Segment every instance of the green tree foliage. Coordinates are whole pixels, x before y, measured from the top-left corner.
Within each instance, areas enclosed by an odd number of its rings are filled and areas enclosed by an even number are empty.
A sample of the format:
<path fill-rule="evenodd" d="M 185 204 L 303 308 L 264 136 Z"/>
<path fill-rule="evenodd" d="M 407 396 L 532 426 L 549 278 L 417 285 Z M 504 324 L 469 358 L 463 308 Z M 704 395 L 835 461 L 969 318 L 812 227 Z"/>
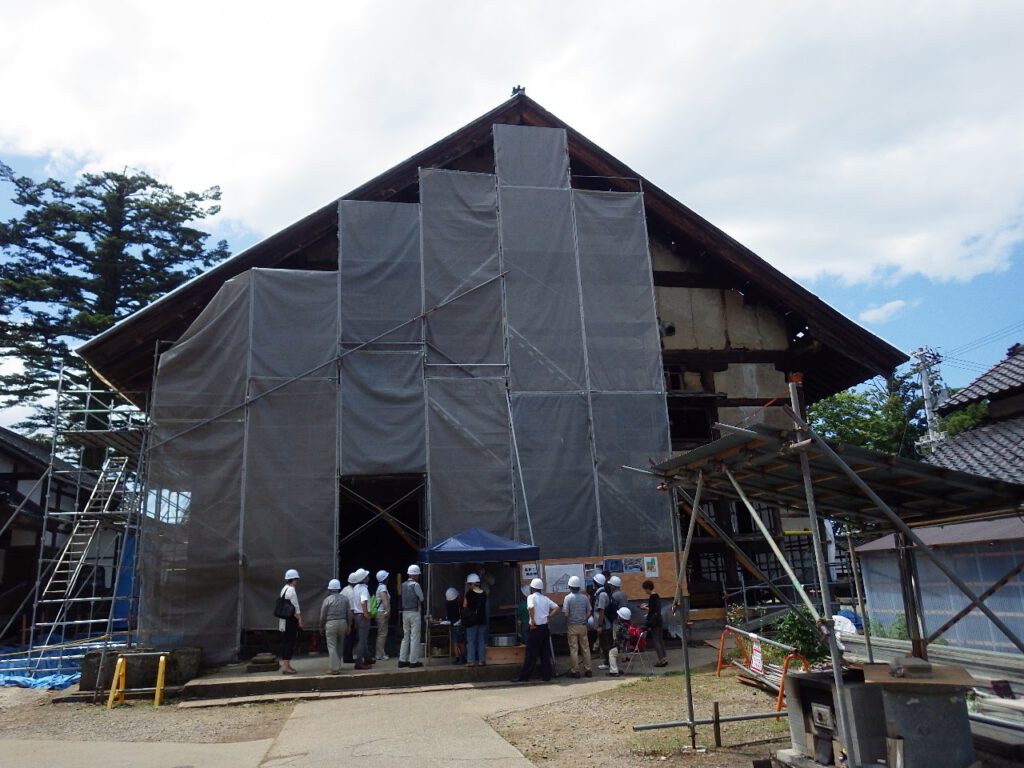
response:
<path fill-rule="evenodd" d="M 826 658 L 829 654 L 828 648 L 822 641 L 818 632 L 812 628 L 813 620 L 809 610 L 804 606 L 800 606 L 796 612 L 792 610 L 775 623 L 775 639 L 779 642 L 794 646 L 798 652 L 812 663 Z"/>
<path fill-rule="evenodd" d="M 207 248 L 208 234 L 190 225 L 219 212 L 220 188 L 181 194 L 145 173 L 132 171 L 85 174 L 73 186 L 52 178 L 38 183 L 0 163 L 0 180 L 13 185 L 12 201 L 20 210 L 20 215 L 0 224 L 0 362 L 12 359 L 22 362 L 20 371 L 5 365 L 0 376 L 0 406 L 35 405 L 34 415 L 19 427 L 41 430 L 47 420 L 39 401 L 54 391 L 60 365 L 81 372 L 83 363 L 70 352 L 74 346 L 104 330 L 228 255 L 226 241 Z"/>
<path fill-rule="evenodd" d="M 898 373 L 888 378 L 878 377 L 862 388 L 845 391 L 824 399 L 809 407 L 808 412 L 812 426 L 825 438 L 911 459 L 921 458 L 915 443 L 927 432 L 923 397 L 915 375 Z"/>
<path fill-rule="evenodd" d="M 975 427 L 984 422 L 988 416 L 988 402 L 974 402 L 948 415 L 942 419 L 942 427 L 948 436 L 952 437 Z"/>

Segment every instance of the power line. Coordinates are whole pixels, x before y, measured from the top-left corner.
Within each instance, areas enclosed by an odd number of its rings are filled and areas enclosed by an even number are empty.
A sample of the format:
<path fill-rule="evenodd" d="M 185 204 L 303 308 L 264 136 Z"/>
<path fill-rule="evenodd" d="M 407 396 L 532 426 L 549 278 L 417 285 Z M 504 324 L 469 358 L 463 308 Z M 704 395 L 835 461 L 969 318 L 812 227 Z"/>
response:
<path fill-rule="evenodd" d="M 1019 330 L 1024 329 L 1024 320 L 1020 320 L 1010 325 L 987 334 L 974 340 L 965 343 L 948 351 L 948 355 L 956 355 L 964 353 L 993 342 L 1005 336 L 1011 335 Z"/>

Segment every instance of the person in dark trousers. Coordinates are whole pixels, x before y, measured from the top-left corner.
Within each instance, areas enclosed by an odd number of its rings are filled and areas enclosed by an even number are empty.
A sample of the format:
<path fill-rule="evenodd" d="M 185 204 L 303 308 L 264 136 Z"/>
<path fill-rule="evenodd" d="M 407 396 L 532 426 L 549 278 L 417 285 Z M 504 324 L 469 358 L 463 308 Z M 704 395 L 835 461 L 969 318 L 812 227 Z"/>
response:
<path fill-rule="evenodd" d="M 449 587 L 446 591 L 445 616 L 450 626 L 451 640 L 451 652 L 454 664 L 463 665 L 467 663 L 466 652 L 466 632 L 461 623 L 461 604 L 459 592 L 455 587 Z"/>
<path fill-rule="evenodd" d="M 486 665 L 487 597 L 481 586 L 480 576 L 472 572 L 466 579 L 466 588 L 462 608 L 461 621 L 466 630 L 467 638 L 467 667 L 482 666 Z"/>
<path fill-rule="evenodd" d="M 611 629 L 614 611 L 610 608 L 610 595 L 606 583 L 606 577 L 598 572 L 593 579 L 596 586 L 593 602 L 594 627 L 597 637 L 597 647 L 601 660 L 598 669 L 608 670 L 608 656 L 612 643 Z"/>
<path fill-rule="evenodd" d="M 538 659 L 540 659 L 542 677 L 545 682 L 550 681 L 553 673 L 550 638 L 549 621 L 559 610 L 558 605 L 543 594 L 544 583 L 541 579 L 535 578 L 530 583 L 531 593 L 527 600 L 530 619 L 530 632 L 523 666 L 518 677 L 513 679 L 514 682 L 528 682 Z"/>
<path fill-rule="evenodd" d="M 664 633 L 661 599 L 655 591 L 653 581 L 645 580 L 641 585 L 648 598 L 647 602 L 640 605 L 640 609 L 647 609 L 645 628 L 656 652 L 658 661 L 653 665 L 656 667 L 665 667 L 668 663 L 667 655 L 664 643 L 663 632 Z"/>
<path fill-rule="evenodd" d="M 281 657 L 282 661 L 282 674 L 297 674 L 291 663 L 299 628 L 303 627 L 299 601 L 296 589 L 300 578 L 298 570 L 290 569 L 285 572 L 285 583 L 279 595 L 285 598 L 294 605 L 294 616 L 287 618 L 279 619 L 279 631 L 283 633 Z"/>

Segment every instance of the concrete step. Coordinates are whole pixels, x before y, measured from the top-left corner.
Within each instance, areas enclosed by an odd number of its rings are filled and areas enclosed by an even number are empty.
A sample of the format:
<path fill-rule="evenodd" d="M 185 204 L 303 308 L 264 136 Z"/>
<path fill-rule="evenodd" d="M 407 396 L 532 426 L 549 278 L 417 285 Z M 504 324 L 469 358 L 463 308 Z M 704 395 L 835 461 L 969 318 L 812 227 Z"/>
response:
<path fill-rule="evenodd" d="M 195 678 L 182 687 L 182 701 L 314 692 L 348 691 L 382 688 L 417 687 L 427 686 L 509 681 L 520 669 L 515 665 L 492 665 L 470 668 L 445 664 L 414 669 L 391 668 L 356 671 L 346 664 L 341 675 L 309 674 L 284 675 L 279 672 L 253 673 L 242 676 L 222 677 L 214 676 Z M 539 670 L 535 670 L 535 676 L 539 676 Z"/>

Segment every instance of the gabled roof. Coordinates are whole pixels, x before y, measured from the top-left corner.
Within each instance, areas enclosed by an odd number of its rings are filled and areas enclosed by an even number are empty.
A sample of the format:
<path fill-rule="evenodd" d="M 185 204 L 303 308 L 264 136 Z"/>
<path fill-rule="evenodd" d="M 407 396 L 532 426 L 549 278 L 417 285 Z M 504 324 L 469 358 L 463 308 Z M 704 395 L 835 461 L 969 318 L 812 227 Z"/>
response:
<path fill-rule="evenodd" d="M 1024 344 L 1018 343 L 1009 348 L 1006 358 L 984 373 L 958 392 L 939 407 L 940 413 L 947 413 L 974 402 L 1024 392 Z"/>
<path fill-rule="evenodd" d="M 925 459 L 930 464 L 983 476 L 1024 484 L 1024 415 L 1013 418 L 997 421 L 971 429 L 953 437 L 934 444 L 932 451 Z"/>
<path fill-rule="evenodd" d="M 770 265 L 756 254 L 670 196 L 526 96 L 520 93 L 452 134 L 340 198 L 414 203 L 418 198 L 418 175 L 420 167 L 466 167 L 467 160 L 481 168 L 495 123 L 562 128 L 566 130 L 573 176 L 601 176 L 604 189 L 635 191 L 638 179 L 643 190 L 649 229 L 665 232 L 684 252 L 713 261 L 732 276 L 732 286 L 779 308 L 803 334 L 796 354 L 806 376 L 805 391 L 810 402 L 892 369 L 907 360 L 907 356 L 850 320 Z M 332 201 L 300 221 L 218 265 L 82 345 L 77 352 L 107 382 L 139 404 L 150 386 L 155 345 L 176 340 L 226 280 L 254 267 L 285 268 L 298 265 L 295 260 L 314 252 L 322 262 L 320 268 L 331 269 L 337 246 L 337 201 Z M 300 266 L 311 268 L 307 259 Z"/>

